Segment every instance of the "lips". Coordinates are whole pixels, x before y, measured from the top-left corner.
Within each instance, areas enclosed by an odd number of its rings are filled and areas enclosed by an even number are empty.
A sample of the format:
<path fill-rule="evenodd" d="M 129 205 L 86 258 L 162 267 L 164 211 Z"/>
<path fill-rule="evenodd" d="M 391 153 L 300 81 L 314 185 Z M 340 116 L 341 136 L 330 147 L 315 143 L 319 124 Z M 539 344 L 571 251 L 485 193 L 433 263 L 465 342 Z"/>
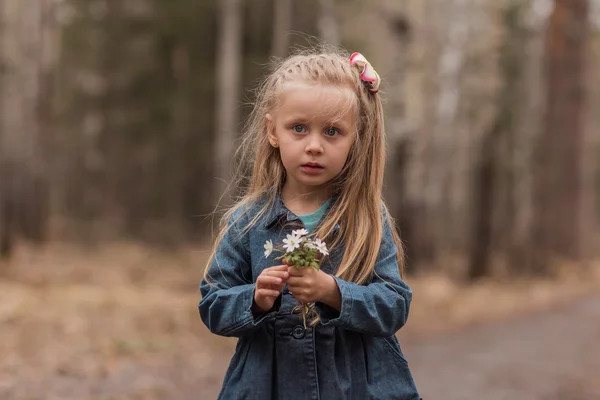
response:
<path fill-rule="evenodd" d="M 321 169 L 324 168 L 323 166 L 317 163 L 314 163 L 310 162 L 312 163 L 307 163 L 302 165 L 302 167 L 306 167 L 313 168 L 317 169 L 317 168 Z"/>
<path fill-rule="evenodd" d="M 302 164 L 301 166 L 301 170 L 306 174 L 313 175 L 317 175 L 321 174 L 324 170 L 324 167 L 317 163 L 315 163 L 309 162 L 311 163 Z"/>

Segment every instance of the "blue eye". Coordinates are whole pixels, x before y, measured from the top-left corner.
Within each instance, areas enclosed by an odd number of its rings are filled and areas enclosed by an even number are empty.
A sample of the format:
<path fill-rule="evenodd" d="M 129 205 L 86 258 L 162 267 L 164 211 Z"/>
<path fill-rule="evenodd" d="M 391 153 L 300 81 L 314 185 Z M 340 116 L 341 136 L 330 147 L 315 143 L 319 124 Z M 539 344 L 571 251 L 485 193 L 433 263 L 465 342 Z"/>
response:
<path fill-rule="evenodd" d="M 305 128 L 304 125 L 303 125 L 297 124 L 299 125 L 294 125 L 292 128 L 294 132 L 298 133 L 302 133 L 305 132 Z"/>
<path fill-rule="evenodd" d="M 330 128 L 326 130 L 325 134 L 328 136 L 332 137 L 338 135 L 340 133 L 338 129 L 334 128 Z"/>

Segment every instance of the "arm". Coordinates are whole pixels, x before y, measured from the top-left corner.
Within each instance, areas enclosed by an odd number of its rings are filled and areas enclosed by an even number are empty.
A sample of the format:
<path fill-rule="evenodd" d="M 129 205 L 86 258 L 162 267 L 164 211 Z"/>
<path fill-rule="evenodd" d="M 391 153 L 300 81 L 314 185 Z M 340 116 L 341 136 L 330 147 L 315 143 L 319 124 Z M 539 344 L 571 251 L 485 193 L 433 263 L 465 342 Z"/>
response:
<path fill-rule="evenodd" d="M 245 219 L 235 215 L 229 223 L 229 229 L 219 244 L 206 278 L 202 279 L 200 286 L 202 298 L 198 305 L 201 318 L 210 331 L 218 335 L 239 337 L 252 333 L 266 320 L 274 313 L 268 312 L 257 316 L 252 312 L 255 286 L 252 280 L 252 273 L 248 248 L 248 236 L 241 233 L 241 227 L 245 226 Z M 241 221 L 235 221 L 237 217 Z"/>
<path fill-rule="evenodd" d="M 408 316 L 410 303 L 412 298 L 412 292 L 408 285 L 401 279 L 397 261 L 397 249 L 392 238 L 391 228 L 386 217 L 384 226 L 382 243 L 375 267 L 375 275 L 372 281 L 366 285 L 358 285 L 333 276 L 336 285 L 324 300 L 322 308 L 321 318 L 323 325 L 333 325 L 341 328 L 378 336 L 392 336 L 405 324 Z"/>

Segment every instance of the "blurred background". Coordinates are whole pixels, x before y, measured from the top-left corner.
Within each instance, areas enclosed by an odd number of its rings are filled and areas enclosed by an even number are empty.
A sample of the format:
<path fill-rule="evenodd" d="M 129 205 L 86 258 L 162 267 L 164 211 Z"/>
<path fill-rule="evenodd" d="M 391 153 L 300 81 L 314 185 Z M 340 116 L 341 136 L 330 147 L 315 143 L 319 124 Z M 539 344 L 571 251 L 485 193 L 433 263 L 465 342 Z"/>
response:
<path fill-rule="evenodd" d="M 600 149 L 600 0 L 0 0 L 0 399 L 215 399 L 236 341 L 209 334 L 197 314 L 198 286 L 217 220 L 213 214 L 229 181 L 238 137 L 253 100 L 253 89 L 267 71 L 268 60 L 323 42 L 362 52 L 382 76 L 388 143 L 385 197 L 398 223 L 407 251 L 407 280 L 415 292 L 410 319 L 398 334 L 424 399 L 599 399 L 600 267 L 599 259 L 600 181 L 596 164 Z"/>

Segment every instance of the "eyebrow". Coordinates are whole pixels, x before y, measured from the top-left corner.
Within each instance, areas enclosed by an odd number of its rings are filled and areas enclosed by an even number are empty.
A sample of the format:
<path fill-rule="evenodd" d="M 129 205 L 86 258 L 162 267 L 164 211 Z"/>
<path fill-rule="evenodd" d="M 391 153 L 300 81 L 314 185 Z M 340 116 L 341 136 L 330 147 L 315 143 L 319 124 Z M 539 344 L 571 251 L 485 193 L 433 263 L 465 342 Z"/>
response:
<path fill-rule="evenodd" d="M 301 121 L 304 123 L 310 123 L 315 121 L 316 117 L 309 117 L 304 114 L 292 114 L 288 117 L 283 118 L 286 125 L 297 121 Z M 340 127 L 346 130 L 349 130 L 351 124 L 344 122 L 342 118 L 338 118 L 325 121 L 324 126 L 333 127 Z"/>

